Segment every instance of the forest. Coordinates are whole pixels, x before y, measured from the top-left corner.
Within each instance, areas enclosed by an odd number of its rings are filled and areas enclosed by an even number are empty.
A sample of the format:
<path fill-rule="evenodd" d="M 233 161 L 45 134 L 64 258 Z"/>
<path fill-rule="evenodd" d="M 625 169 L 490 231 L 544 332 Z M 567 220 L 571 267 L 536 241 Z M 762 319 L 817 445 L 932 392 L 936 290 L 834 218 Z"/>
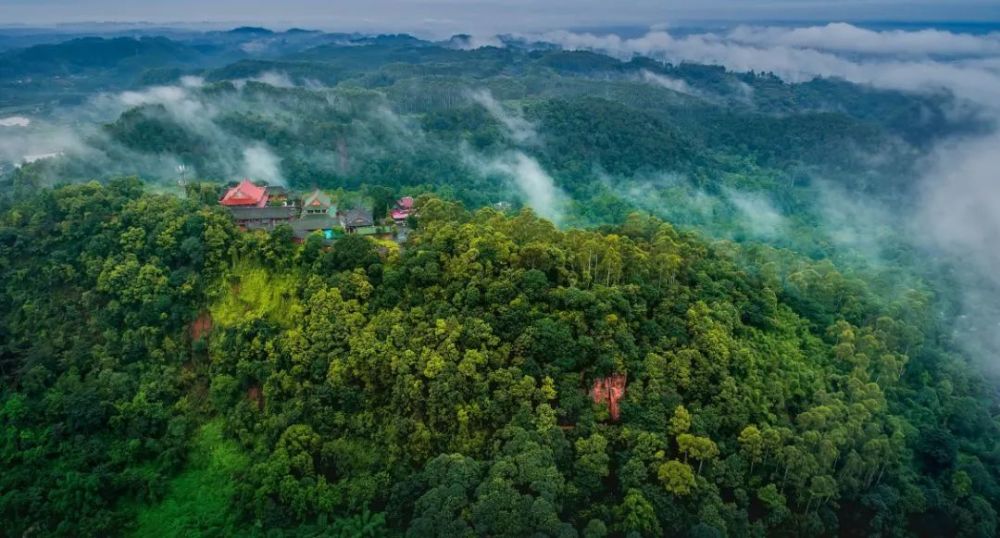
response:
<path fill-rule="evenodd" d="M 300 245 L 290 241 L 290 229 L 241 234 L 209 196 L 212 186 L 190 185 L 186 196 L 151 193 L 135 178 L 46 189 L 4 203 L 0 236 L 3 281 L 0 367 L 3 377 L 0 514 L 9 535 L 135 536 L 249 535 L 288 536 L 544 536 L 995 535 L 998 497 L 996 435 L 990 384 L 960 359 L 935 323 L 929 290 L 915 287 L 890 302 L 830 265 L 769 247 L 707 241 L 648 215 L 633 212 L 621 225 L 563 231 L 525 209 L 514 214 L 468 209 L 432 195 L 418 198 L 418 229 L 402 249 L 383 249 L 367 237 L 346 237 L 327 247 L 318 234 Z M 617 419 L 588 393 L 594 382 L 613 375 L 627 378 Z"/>
<path fill-rule="evenodd" d="M 0 517 L 0 536 L 521 537 L 996 536 L 1000 501 L 1000 412 L 996 378 L 971 350 L 973 316 L 964 300 L 961 264 L 925 243 L 926 229 L 912 229 L 928 152 L 951 137 L 976 137 L 994 126 L 954 94 L 895 91 L 829 77 L 790 82 L 774 74 L 560 48 L 507 36 L 500 46 L 462 47 L 469 35 L 435 43 L 404 35 L 365 36 L 245 27 L 226 32 L 80 39 L 0 50 L 0 110 L 34 115 L 32 125 L 0 127 L 0 150 L 43 156 L 0 165 Z M 341 203 L 415 197 L 413 232 L 401 243 L 348 235 L 331 243 L 318 233 L 296 243 L 291 228 L 242 231 L 218 201 L 223 187 L 243 177 L 301 190 L 323 189 Z"/>

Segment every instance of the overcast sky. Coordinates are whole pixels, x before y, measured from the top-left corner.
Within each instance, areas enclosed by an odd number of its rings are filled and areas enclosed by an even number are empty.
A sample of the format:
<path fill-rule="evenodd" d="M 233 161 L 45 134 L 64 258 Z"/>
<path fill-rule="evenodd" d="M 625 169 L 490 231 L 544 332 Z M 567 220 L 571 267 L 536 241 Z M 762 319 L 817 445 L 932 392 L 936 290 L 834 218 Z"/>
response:
<path fill-rule="evenodd" d="M 0 0 L 0 24 L 47 24 L 63 22 L 146 21 L 160 23 L 195 22 L 262 24 L 272 27 L 296 26 L 340 30 L 404 30 L 428 33 L 471 32 L 505 32 L 616 25 L 644 26 L 699 21 L 824 21 L 837 20 L 862 21 L 1000 21 L 1000 1 L 996 0 L 702 0 L 695 2 L 678 0 L 280 0 Z"/>

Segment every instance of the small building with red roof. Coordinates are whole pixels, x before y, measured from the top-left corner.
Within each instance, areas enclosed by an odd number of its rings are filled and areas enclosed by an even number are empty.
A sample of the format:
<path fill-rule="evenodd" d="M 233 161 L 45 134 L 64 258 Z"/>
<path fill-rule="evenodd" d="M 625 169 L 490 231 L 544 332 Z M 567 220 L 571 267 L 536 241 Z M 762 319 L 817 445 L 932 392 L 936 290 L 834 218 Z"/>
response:
<path fill-rule="evenodd" d="M 221 205 L 228 207 L 263 207 L 267 205 L 268 197 L 266 187 L 257 186 L 246 178 L 237 185 L 229 189 L 225 194 L 220 201 Z"/>
<path fill-rule="evenodd" d="M 398 224 L 403 224 L 412 213 L 414 201 L 412 197 L 407 196 L 400 199 L 396 202 L 395 207 L 391 210 L 390 214 L 393 220 Z"/>

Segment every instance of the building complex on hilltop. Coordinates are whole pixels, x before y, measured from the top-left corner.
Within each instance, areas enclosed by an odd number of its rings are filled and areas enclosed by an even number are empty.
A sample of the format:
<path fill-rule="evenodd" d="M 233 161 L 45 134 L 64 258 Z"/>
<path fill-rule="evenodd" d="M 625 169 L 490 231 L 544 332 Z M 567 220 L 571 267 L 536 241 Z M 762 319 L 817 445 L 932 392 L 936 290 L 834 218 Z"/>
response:
<path fill-rule="evenodd" d="M 301 202 L 283 187 L 259 186 L 245 179 L 238 184 L 228 189 L 220 200 L 220 204 L 230 210 L 236 223 L 245 230 L 263 229 L 272 230 L 282 224 L 289 224 L 297 240 L 301 240 L 315 232 L 321 232 L 327 240 L 343 234 L 374 235 L 379 234 L 389 234 L 394 231 L 392 226 L 376 226 L 370 209 L 358 207 L 340 211 L 329 195 L 317 189 L 301 198 Z M 413 198 L 405 197 L 396 202 L 395 207 L 390 213 L 395 225 L 404 226 L 413 209 Z"/>

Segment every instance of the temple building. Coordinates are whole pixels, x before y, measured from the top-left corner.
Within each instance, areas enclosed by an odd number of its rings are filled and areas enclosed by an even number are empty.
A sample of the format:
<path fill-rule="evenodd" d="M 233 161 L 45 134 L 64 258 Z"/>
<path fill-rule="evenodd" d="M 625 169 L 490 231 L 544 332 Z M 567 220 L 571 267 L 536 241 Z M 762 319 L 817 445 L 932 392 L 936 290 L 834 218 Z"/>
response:
<path fill-rule="evenodd" d="M 221 205 L 228 207 L 263 207 L 267 204 L 268 196 L 266 187 L 255 185 L 246 178 L 237 185 L 227 190 L 227 191 L 220 201 Z"/>
<path fill-rule="evenodd" d="M 408 218 L 412 214 L 414 201 L 412 197 L 407 196 L 400 199 L 396 202 L 395 207 L 391 210 L 390 214 L 393 220 L 397 224 L 404 224 Z"/>
<path fill-rule="evenodd" d="M 341 223 L 337 216 L 337 208 L 326 193 L 317 189 L 303 198 L 300 218 L 292 222 L 293 233 L 296 239 L 303 240 L 312 233 L 320 231 L 326 239 L 333 239 L 342 232 Z"/>
<path fill-rule="evenodd" d="M 355 208 L 346 211 L 340 214 L 340 222 L 344 230 L 348 233 L 356 233 L 362 235 L 372 235 L 377 233 L 374 223 L 372 212 L 364 208 Z"/>
<path fill-rule="evenodd" d="M 302 199 L 302 217 L 322 215 L 335 216 L 337 212 L 337 208 L 332 202 L 329 195 L 317 189 Z"/>
<path fill-rule="evenodd" d="M 280 205 L 269 205 L 269 199 L 268 188 L 256 185 L 244 178 L 237 186 L 228 189 L 220 201 L 220 204 L 228 208 L 232 214 L 236 223 L 243 229 L 263 229 L 270 230 L 281 224 L 290 223 L 297 214 L 297 208 L 286 204 Z"/>

